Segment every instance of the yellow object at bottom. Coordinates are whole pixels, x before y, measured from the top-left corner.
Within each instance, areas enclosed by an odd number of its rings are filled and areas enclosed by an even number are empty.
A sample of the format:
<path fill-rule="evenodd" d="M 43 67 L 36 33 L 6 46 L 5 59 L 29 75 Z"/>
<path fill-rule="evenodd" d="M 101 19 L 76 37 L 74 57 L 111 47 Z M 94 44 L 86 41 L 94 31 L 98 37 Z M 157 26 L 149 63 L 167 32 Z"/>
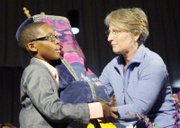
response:
<path fill-rule="evenodd" d="M 116 127 L 113 123 L 107 122 L 109 123 L 102 123 L 101 120 L 98 120 L 99 124 L 100 124 L 101 128 L 116 128 Z M 93 124 L 89 123 L 87 127 L 88 128 L 95 128 Z"/>

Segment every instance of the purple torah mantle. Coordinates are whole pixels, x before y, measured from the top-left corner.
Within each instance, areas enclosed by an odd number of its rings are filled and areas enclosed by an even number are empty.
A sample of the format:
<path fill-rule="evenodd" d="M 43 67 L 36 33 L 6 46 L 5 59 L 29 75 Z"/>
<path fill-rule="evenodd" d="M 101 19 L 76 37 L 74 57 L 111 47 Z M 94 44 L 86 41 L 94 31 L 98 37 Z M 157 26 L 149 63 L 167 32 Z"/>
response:
<path fill-rule="evenodd" d="M 66 103 L 82 103 L 87 102 L 102 101 L 109 102 L 109 97 L 107 93 L 105 88 L 99 80 L 97 76 L 88 68 L 85 65 L 85 58 L 83 53 L 75 37 L 72 32 L 71 27 L 71 26 L 68 19 L 64 17 L 60 16 L 48 15 L 35 15 L 30 18 L 24 21 L 19 28 L 20 31 L 20 29 L 28 24 L 35 22 L 45 22 L 49 24 L 53 28 L 61 43 L 62 48 L 61 61 L 62 63 L 56 66 L 57 69 L 60 77 L 60 90 L 61 88 L 60 95 L 61 99 Z M 19 32 L 17 32 L 16 37 L 18 33 Z"/>

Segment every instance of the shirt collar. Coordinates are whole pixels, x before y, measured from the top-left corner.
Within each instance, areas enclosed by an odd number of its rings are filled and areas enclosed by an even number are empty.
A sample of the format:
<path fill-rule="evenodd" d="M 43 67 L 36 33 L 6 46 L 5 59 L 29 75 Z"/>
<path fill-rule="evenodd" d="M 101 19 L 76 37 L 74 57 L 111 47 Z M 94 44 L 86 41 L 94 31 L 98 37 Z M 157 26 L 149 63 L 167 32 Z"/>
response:
<path fill-rule="evenodd" d="M 57 74 L 57 72 L 56 68 L 51 65 L 45 61 L 37 58 L 33 58 L 41 62 L 46 66 L 53 76 L 56 74 Z"/>

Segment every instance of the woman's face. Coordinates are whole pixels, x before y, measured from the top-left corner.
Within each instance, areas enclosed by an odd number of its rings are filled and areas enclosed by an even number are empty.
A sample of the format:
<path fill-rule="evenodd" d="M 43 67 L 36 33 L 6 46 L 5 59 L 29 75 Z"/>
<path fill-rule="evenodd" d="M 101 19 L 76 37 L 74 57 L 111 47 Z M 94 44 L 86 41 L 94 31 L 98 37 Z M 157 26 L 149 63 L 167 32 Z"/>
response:
<path fill-rule="evenodd" d="M 137 40 L 139 37 L 139 35 L 135 35 L 129 31 L 127 30 L 119 30 L 117 27 L 113 26 L 110 22 L 109 27 L 108 43 L 109 42 L 111 44 L 113 52 L 116 54 L 125 54 L 132 50 L 133 44 L 134 46 L 136 42 L 137 44 Z"/>

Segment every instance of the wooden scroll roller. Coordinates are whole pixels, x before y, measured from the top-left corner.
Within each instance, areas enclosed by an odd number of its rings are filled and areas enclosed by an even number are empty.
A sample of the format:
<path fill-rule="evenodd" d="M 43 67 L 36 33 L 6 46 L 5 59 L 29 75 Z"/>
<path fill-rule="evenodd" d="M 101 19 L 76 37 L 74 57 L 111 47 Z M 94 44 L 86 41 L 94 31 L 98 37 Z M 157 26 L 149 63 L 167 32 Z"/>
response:
<path fill-rule="evenodd" d="M 23 7 L 24 14 L 25 14 L 27 18 L 31 18 L 31 15 L 29 11 L 26 7 Z M 44 15 L 45 15 L 45 12 L 42 12 L 39 14 Z"/>
<path fill-rule="evenodd" d="M 24 14 L 25 14 L 27 18 L 31 18 L 31 15 L 29 11 L 26 7 L 23 7 Z"/>

